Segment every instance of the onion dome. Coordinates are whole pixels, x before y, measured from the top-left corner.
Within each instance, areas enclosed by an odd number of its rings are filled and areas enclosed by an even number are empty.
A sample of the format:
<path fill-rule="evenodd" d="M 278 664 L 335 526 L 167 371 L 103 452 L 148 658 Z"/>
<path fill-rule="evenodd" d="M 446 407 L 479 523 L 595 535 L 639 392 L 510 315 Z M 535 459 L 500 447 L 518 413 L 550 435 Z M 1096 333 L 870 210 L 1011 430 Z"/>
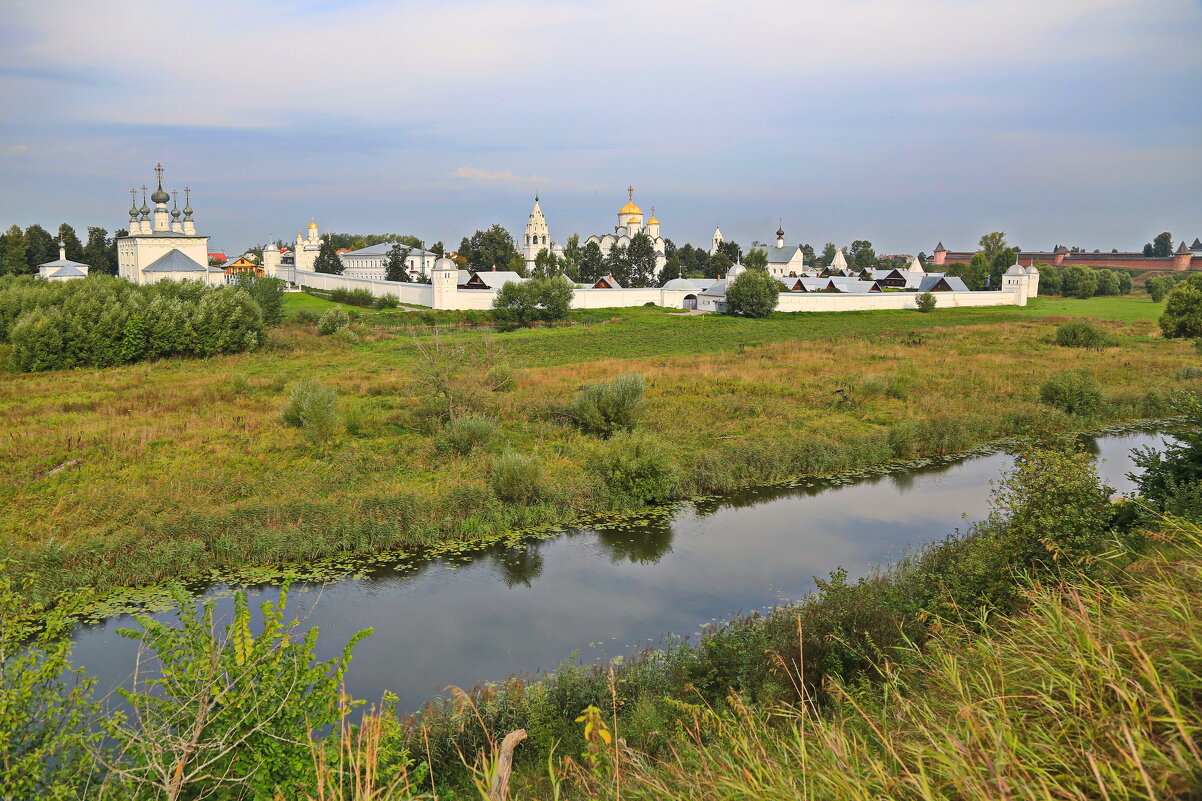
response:
<path fill-rule="evenodd" d="M 318 227 L 316 223 L 315 222 L 315 218 L 311 217 L 311 221 L 308 227 L 310 229 L 317 229 Z"/>
<path fill-rule="evenodd" d="M 783 227 L 779 227 L 776 233 L 777 238 L 778 237 L 784 237 L 785 235 L 785 231 L 784 233 Z"/>
<path fill-rule="evenodd" d="M 190 188 L 186 186 L 184 191 L 185 193 L 186 204 L 183 212 L 186 220 L 190 219 L 194 209 L 190 205 Z"/>
<path fill-rule="evenodd" d="M 151 200 L 156 204 L 166 204 L 170 199 L 168 193 L 163 190 L 162 183 L 162 176 L 163 170 L 161 163 L 156 165 L 155 171 L 157 176 L 157 188 L 151 196 Z"/>
<path fill-rule="evenodd" d="M 655 216 L 655 211 L 654 207 L 652 207 L 650 219 L 647 222 L 648 225 L 658 225 L 660 224 L 659 220 Z"/>
<path fill-rule="evenodd" d="M 181 215 L 181 211 L 177 208 L 173 208 L 169 215 L 175 220 L 178 220 Z"/>

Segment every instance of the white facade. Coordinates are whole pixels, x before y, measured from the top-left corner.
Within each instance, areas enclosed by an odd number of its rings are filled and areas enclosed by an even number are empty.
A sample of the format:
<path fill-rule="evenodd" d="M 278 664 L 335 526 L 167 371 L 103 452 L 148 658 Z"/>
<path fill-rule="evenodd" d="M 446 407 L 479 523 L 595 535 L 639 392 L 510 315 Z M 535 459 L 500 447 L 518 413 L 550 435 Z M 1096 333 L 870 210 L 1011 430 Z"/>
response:
<path fill-rule="evenodd" d="M 718 252 L 720 245 L 724 243 L 724 238 L 718 226 L 716 226 L 711 243 L 711 247 L 709 251 L 709 255 L 714 255 Z"/>
<path fill-rule="evenodd" d="M 385 278 L 389 254 L 394 243 L 381 243 L 342 254 L 340 258 L 344 267 L 344 275 L 381 280 Z M 410 250 L 405 262 L 407 271 L 413 280 L 429 275 L 437 258 L 434 253 L 415 247 Z"/>
<path fill-rule="evenodd" d="M 59 282 L 84 278 L 87 276 L 89 268 L 87 264 L 71 261 L 66 258 L 65 247 L 60 240 L 59 247 L 59 259 L 38 265 L 39 276 L 45 280 Z"/>
<path fill-rule="evenodd" d="M 306 235 L 303 239 L 299 232 L 296 236 L 293 265 L 295 269 L 312 270 L 320 250 L 321 241 L 318 228 L 315 219 L 311 217 L 311 221 L 308 227 Z"/>
<path fill-rule="evenodd" d="M 660 223 L 656 217 L 654 208 L 644 224 L 644 213 L 633 201 L 633 187 L 628 187 L 628 203 L 617 212 L 617 223 L 612 234 L 596 235 L 591 236 L 583 243 L 597 242 L 603 256 L 607 256 L 615 248 L 628 247 L 633 237 L 641 233 L 649 237 L 656 255 L 655 272 L 657 276 L 666 264 L 665 243 L 660 231 Z"/>
<path fill-rule="evenodd" d="M 153 211 L 147 206 L 144 185 L 142 208 L 130 207 L 129 235 L 117 239 L 118 276 L 137 284 L 147 284 L 165 280 L 189 280 L 216 286 L 224 282 L 224 270 L 208 267 L 208 236 L 197 235 L 190 200 L 190 189 L 185 188 L 186 202 L 181 222 L 179 209 L 168 211 L 167 203 L 171 198 L 162 187 L 163 168 L 159 164 L 156 168 L 157 188 L 150 198 L 154 205 Z"/>

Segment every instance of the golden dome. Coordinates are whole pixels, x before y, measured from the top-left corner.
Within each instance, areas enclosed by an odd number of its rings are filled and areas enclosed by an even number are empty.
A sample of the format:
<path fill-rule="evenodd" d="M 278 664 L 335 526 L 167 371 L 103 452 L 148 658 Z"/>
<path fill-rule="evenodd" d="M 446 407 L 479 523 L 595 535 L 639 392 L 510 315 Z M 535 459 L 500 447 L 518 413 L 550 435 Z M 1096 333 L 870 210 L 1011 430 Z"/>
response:
<path fill-rule="evenodd" d="M 637 216 L 632 216 L 627 219 L 627 224 L 638 224 L 639 220 Z"/>
<path fill-rule="evenodd" d="M 311 222 L 308 227 L 311 229 L 315 229 L 319 226 L 315 223 L 315 218 L 311 217 Z"/>
<path fill-rule="evenodd" d="M 655 210 L 652 206 L 651 218 L 647 222 L 648 225 L 658 225 L 660 224 L 658 220 L 655 216 Z"/>

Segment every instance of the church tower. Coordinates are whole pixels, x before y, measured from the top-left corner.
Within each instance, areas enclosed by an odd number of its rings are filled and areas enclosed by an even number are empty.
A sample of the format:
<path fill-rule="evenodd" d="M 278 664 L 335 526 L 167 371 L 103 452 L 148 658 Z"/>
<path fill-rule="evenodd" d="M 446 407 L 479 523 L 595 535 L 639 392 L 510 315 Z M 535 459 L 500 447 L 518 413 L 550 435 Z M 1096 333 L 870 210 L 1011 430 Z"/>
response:
<path fill-rule="evenodd" d="M 718 226 L 716 226 L 712 239 L 711 248 L 709 252 L 711 256 L 716 254 L 719 250 L 719 247 L 724 243 L 724 238 Z"/>
<path fill-rule="evenodd" d="M 539 198 L 536 193 L 534 205 L 526 226 L 522 252 L 528 269 L 533 267 L 539 251 L 552 249 L 548 225 L 539 204 Z"/>

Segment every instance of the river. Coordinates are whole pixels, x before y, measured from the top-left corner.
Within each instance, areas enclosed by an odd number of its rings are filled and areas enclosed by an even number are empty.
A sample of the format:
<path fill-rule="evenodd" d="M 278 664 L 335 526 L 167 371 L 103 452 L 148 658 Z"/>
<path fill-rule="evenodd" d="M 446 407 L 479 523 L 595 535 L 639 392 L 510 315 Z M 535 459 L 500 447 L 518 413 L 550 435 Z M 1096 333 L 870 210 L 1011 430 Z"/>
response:
<path fill-rule="evenodd" d="M 708 623 L 801 597 L 814 589 L 814 579 L 843 566 L 853 578 L 985 516 L 991 485 L 1013 461 L 1006 453 L 996 453 L 848 483 L 762 488 L 683 505 L 671 519 L 622 527 L 578 529 L 516 548 L 494 547 L 470 559 L 437 559 L 404 570 L 375 569 L 365 578 L 293 586 L 289 602 L 293 611 L 321 629 L 317 645 L 321 658 L 334 658 L 354 632 L 371 626 L 375 633 L 358 645 L 346 681 L 351 695 L 374 702 L 389 690 L 399 695 L 398 710 L 414 710 L 452 684 L 464 687 L 514 674 L 551 670 L 571 655 L 587 663 L 629 653 L 658 641 L 663 633 L 690 635 Z M 115 633 L 137 625 L 128 615 L 78 627 L 74 637 L 74 661 L 96 677 L 101 694 L 129 678 L 138 644 Z M 1086 445 L 1098 456 L 1100 476 L 1120 493 L 1130 491 L 1131 448 L 1162 443 L 1163 435 L 1138 433 L 1089 438 Z M 252 604 L 278 596 L 277 586 L 251 587 Z M 230 615 L 228 588 L 213 587 L 220 615 Z"/>

